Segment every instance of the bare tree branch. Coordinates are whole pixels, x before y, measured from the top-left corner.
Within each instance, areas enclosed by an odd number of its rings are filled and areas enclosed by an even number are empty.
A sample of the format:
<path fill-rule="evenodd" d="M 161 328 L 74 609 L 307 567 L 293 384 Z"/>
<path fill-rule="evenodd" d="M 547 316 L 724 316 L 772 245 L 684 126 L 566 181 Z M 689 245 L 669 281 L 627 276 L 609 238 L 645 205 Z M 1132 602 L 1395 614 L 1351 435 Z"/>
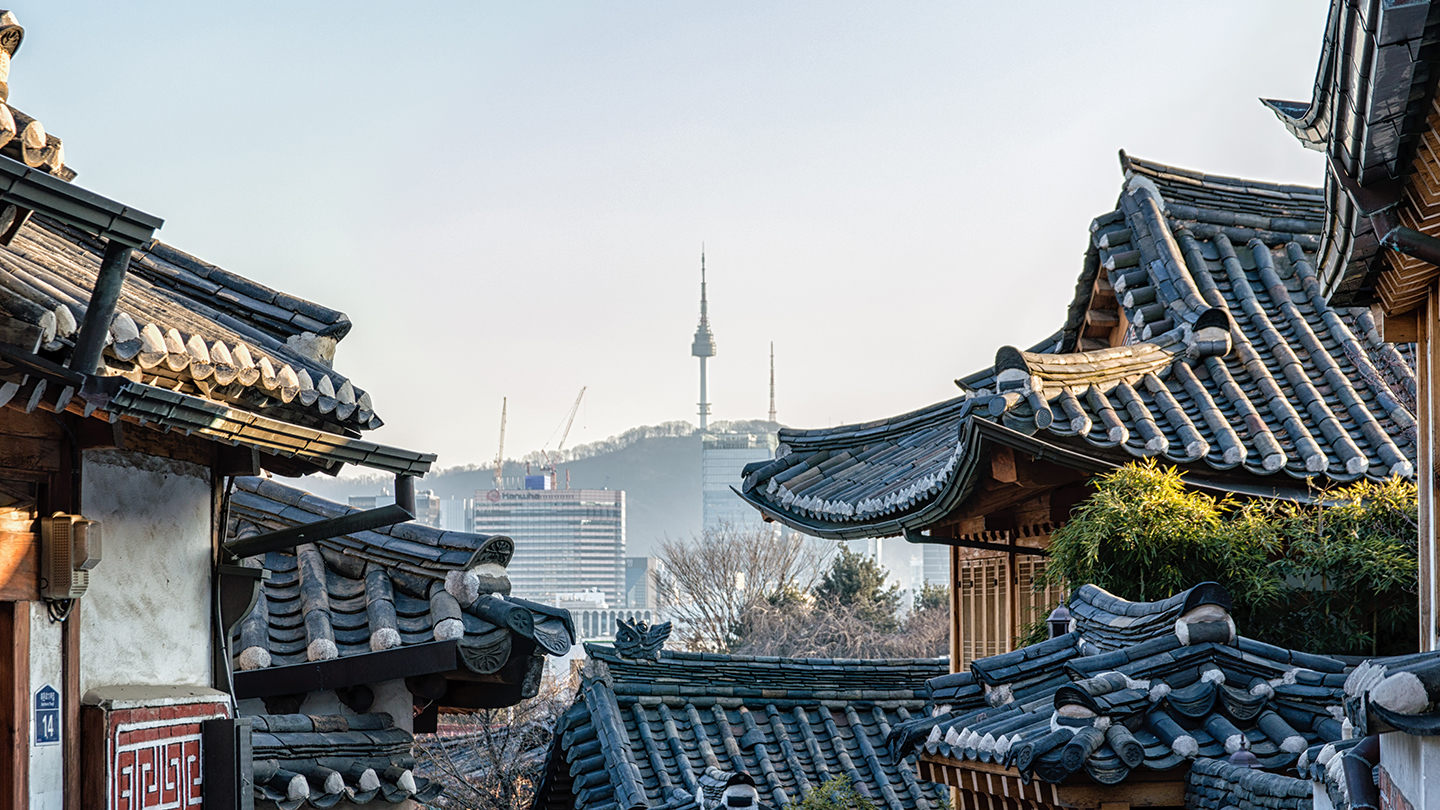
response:
<path fill-rule="evenodd" d="M 537 696 L 511 708 L 479 710 L 463 715 L 445 715 L 441 734 L 416 735 L 419 774 L 440 781 L 446 789 L 433 803 L 435 807 L 458 810 L 528 810 L 538 787 L 559 716 L 569 708 L 577 688 L 573 678 L 559 679 L 546 678 Z"/>
<path fill-rule="evenodd" d="M 948 604 L 942 607 L 917 608 L 911 612 L 896 632 L 882 632 L 866 617 L 864 606 L 838 604 L 821 600 L 804 600 L 775 605 L 757 604 L 745 613 L 741 627 L 743 642 L 735 651 L 742 654 L 802 658 L 929 658 L 945 656 L 948 648 L 949 614 Z"/>
<path fill-rule="evenodd" d="M 833 552 L 834 548 L 793 532 L 784 532 L 768 524 L 757 528 L 726 525 L 686 541 L 666 538 L 661 544 L 660 555 L 665 564 L 658 591 L 666 610 L 677 626 L 678 641 L 692 650 L 726 652 L 740 640 L 737 633 L 743 614 L 753 605 L 807 592 L 818 579 L 822 564 Z"/>

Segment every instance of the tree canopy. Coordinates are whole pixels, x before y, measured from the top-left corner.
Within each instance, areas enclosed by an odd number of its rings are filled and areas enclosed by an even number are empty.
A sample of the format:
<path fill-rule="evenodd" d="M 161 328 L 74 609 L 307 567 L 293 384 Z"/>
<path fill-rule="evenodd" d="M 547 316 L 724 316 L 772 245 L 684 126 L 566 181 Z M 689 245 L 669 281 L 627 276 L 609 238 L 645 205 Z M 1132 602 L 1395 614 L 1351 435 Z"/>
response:
<path fill-rule="evenodd" d="M 667 542 L 661 547 L 667 573 L 660 589 L 667 612 L 677 621 L 677 646 L 699 650 L 786 657 L 875 658 L 916 658 L 944 656 L 948 642 L 949 622 L 948 591 L 942 586 L 926 587 L 913 596 L 909 611 L 901 615 L 902 592 L 898 586 L 887 586 L 888 571 L 872 559 L 843 547 L 826 547 L 801 535 L 762 529 L 758 531 L 728 529 L 709 532 L 691 542 Z"/>
<path fill-rule="evenodd" d="M 898 626 L 897 612 L 900 606 L 901 593 L 898 585 L 886 588 L 887 570 L 874 559 L 854 551 L 842 544 L 828 569 L 813 591 L 819 600 L 833 604 L 853 608 L 859 618 L 873 625 L 882 632 L 893 632 Z"/>

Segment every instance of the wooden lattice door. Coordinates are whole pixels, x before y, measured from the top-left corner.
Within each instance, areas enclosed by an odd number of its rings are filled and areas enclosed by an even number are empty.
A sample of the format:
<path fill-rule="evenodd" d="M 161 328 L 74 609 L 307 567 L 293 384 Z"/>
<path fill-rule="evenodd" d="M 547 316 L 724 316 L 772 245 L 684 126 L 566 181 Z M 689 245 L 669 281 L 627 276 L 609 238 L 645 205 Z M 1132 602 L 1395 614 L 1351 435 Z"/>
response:
<path fill-rule="evenodd" d="M 1011 651 L 1013 640 L 1013 621 L 1010 602 L 1011 578 L 1009 559 L 1006 555 L 957 559 L 956 581 L 959 615 L 955 617 L 959 634 L 960 659 L 958 670 L 964 670 L 973 660 Z"/>
<path fill-rule="evenodd" d="M 959 660 L 954 669 L 962 672 L 974 660 L 1015 650 L 1019 639 L 1034 622 L 1044 619 L 1055 605 L 1065 598 L 1065 589 L 1052 584 L 1036 590 L 1036 583 L 1045 571 L 1047 560 L 1038 556 L 1001 554 L 962 557 L 957 554 L 952 558 L 955 574 L 954 620 Z"/>

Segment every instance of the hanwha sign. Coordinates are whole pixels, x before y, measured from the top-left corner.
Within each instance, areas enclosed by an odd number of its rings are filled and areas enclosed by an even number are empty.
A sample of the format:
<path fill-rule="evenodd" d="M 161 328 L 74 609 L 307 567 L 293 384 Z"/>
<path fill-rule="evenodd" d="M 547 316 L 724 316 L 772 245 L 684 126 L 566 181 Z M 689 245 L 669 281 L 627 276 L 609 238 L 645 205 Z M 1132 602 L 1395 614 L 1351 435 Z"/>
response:
<path fill-rule="evenodd" d="M 501 495 L 500 491 L 496 489 L 493 489 L 487 493 L 486 499 L 493 503 L 501 501 Z"/>

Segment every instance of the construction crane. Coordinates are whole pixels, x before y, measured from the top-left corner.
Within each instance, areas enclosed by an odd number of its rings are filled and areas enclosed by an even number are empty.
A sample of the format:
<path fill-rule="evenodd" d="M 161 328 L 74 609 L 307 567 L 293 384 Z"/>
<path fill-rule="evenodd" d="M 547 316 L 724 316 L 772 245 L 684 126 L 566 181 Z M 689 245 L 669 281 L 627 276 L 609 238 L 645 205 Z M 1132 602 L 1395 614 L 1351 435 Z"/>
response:
<path fill-rule="evenodd" d="M 557 462 L 561 457 L 567 439 L 585 392 L 589 386 L 582 386 L 578 395 L 569 412 L 564 425 L 560 440 L 554 455 L 552 457 L 548 452 L 541 450 L 549 464 L 549 472 L 552 489 L 558 489 L 558 481 L 556 469 Z"/>
<path fill-rule="evenodd" d="M 499 437 L 499 442 L 494 467 L 494 489 L 497 491 L 502 489 L 502 477 L 504 457 L 503 452 L 505 437 L 506 422 L 508 403 L 508 398 L 502 398 L 502 416 Z"/>

